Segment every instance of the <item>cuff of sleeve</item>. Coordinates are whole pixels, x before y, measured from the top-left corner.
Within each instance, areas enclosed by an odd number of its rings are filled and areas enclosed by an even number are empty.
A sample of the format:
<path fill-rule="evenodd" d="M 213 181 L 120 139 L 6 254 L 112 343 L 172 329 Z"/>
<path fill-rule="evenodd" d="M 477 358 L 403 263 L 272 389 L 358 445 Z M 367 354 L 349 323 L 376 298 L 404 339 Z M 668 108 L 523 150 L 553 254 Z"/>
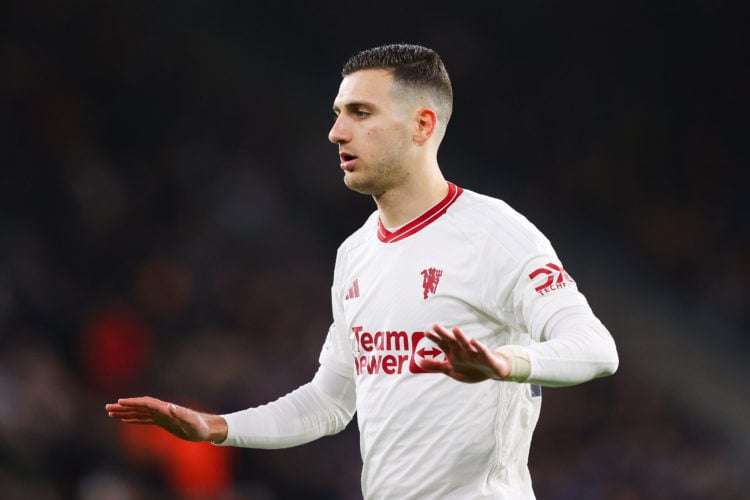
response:
<path fill-rule="evenodd" d="M 527 380 L 531 373 L 531 365 L 528 352 L 524 347 L 517 345 L 506 345 L 495 349 L 495 352 L 499 353 L 507 357 L 510 361 L 511 367 L 509 376 L 503 379 L 507 381 L 522 382 Z"/>

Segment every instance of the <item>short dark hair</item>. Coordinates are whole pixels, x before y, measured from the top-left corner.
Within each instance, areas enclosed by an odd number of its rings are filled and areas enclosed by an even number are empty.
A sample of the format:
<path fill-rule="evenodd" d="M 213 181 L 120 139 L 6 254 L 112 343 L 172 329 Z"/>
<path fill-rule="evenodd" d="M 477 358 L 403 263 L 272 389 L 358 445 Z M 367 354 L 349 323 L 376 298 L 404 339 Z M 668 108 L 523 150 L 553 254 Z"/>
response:
<path fill-rule="evenodd" d="M 418 45 L 401 43 L 381 46 L 362 51 L 351 57 L 344 65 L 342 71 L 343 78 L 358 71 L 373 69 L 383 69 L 391 72 L 394 82 L 412 88 L 428 90 L 435 98 L 439 106 L 444 109 L 446 123 L 452 111 L 453 96 L 451 81 L 442 59 L 434 50 Z"/>

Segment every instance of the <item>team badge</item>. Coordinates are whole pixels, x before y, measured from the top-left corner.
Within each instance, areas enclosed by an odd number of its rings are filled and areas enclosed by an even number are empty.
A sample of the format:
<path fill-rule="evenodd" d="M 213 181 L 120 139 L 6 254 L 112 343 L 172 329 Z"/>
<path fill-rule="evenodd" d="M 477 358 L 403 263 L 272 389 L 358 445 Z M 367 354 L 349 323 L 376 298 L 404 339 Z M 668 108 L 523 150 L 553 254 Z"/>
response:
<path fill-rule="evenodd" d="M 430 294 L 435 294 L 440 278 L 442 275 L 443 271 L 438 269 L 432 268 L 428 268 L 420 272 L 423 278 L 423 297 L 426 301 Z"/>

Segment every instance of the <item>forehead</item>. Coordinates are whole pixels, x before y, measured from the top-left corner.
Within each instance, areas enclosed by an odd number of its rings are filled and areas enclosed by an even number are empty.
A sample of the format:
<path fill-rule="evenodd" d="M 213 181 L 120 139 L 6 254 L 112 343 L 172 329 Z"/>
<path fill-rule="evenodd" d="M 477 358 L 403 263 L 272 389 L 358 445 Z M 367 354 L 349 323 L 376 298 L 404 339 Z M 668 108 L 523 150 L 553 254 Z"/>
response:
<path fill-rule="evenodd" d="M 338 93 L 334 101 L 334 109 L 340 109 L 345 106 L 355 103 L 385 104 L 393 100 L 390 92 L 393 84 L 393 77 L 389 71 L 381 69 L 371 69 L 356 72 L 349 75 L 345 76 L 341 82 Z"/>

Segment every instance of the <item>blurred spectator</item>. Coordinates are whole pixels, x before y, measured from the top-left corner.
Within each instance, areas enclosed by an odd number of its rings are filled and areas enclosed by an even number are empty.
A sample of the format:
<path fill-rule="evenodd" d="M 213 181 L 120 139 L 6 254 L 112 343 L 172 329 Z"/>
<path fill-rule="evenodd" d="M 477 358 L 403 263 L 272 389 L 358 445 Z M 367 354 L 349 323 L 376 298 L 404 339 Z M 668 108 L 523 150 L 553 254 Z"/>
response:
<path fill-rule="evenodd" d="M 89 383 L 103 395 L 125 390 L 132 390 L 145 374 L 153 349 L 153 333 L 133 308 L 121 303 L 109 304 L 101 311 L 94 314 L 85 325 L 81 337 L 82 364 Z"/>

